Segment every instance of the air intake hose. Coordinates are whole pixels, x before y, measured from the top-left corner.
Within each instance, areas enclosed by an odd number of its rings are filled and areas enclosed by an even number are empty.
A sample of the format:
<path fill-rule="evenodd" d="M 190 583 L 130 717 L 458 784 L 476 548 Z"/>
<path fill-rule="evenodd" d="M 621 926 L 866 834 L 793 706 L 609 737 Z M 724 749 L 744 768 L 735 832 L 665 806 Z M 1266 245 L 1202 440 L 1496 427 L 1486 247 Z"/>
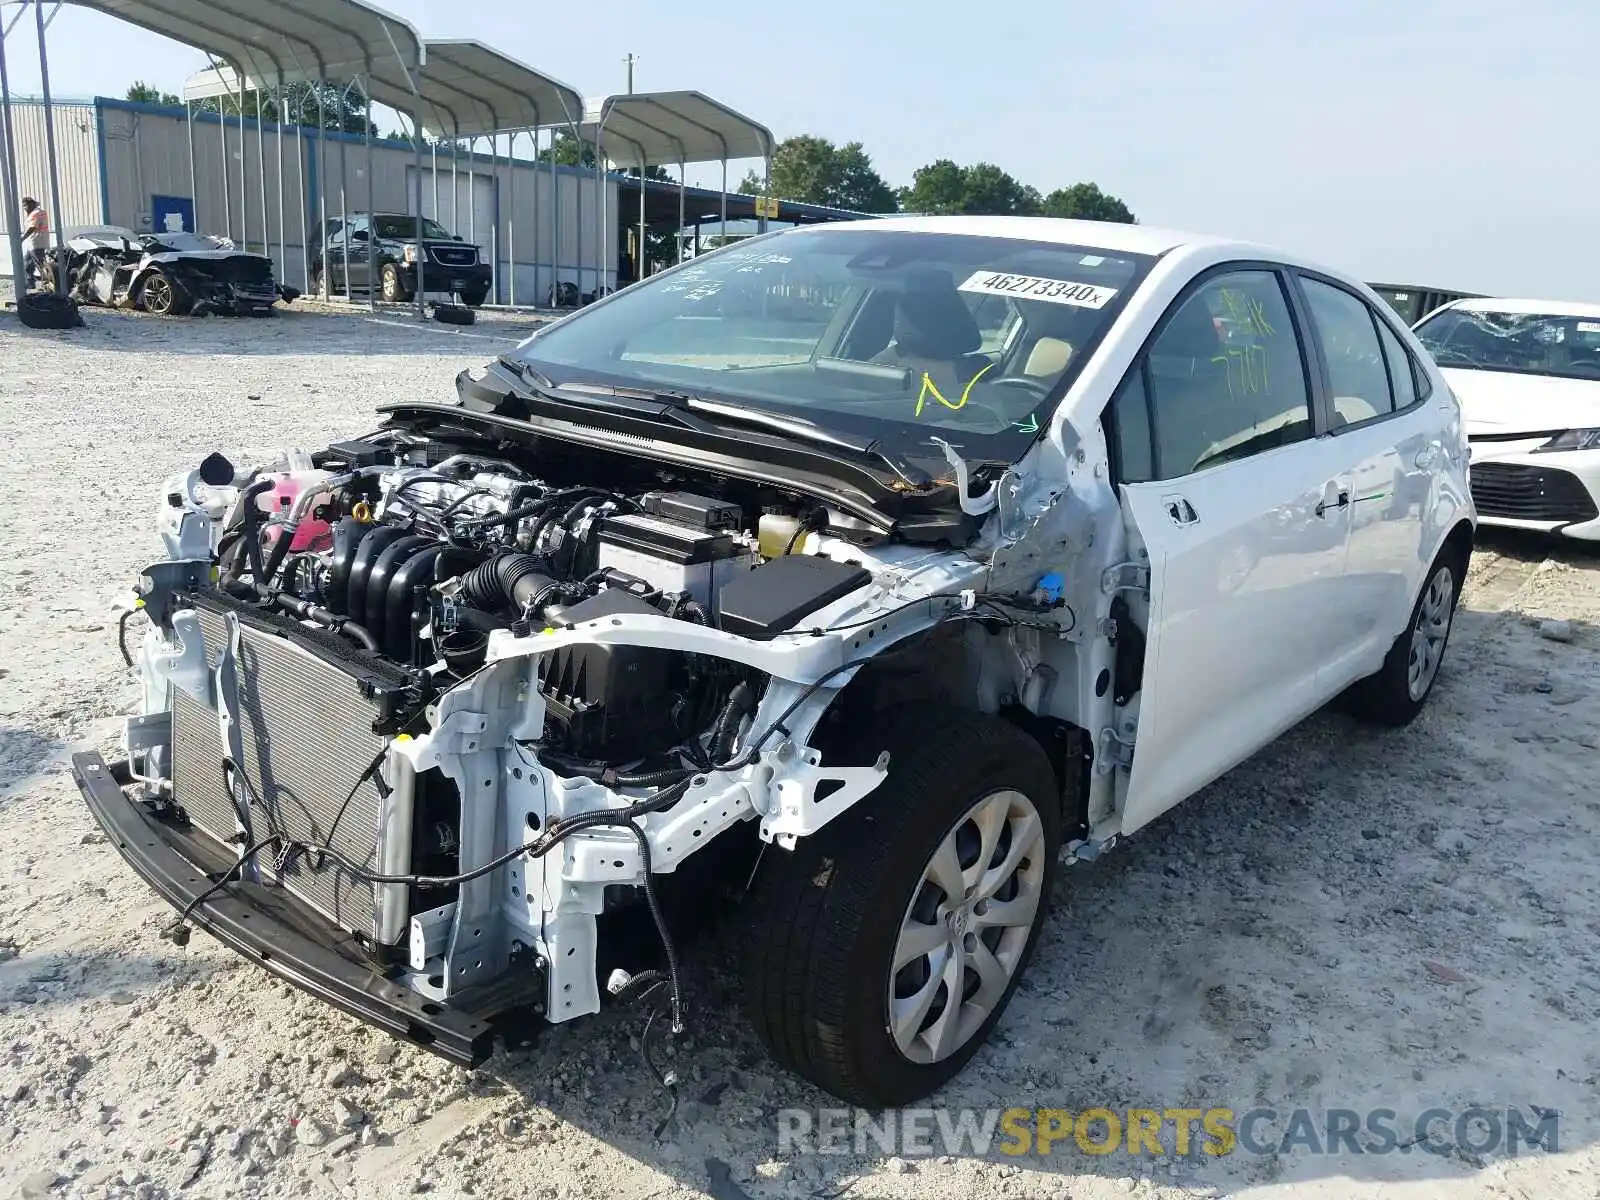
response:
<path fill-rule="evenodd" d="M 521 553 L 507 553 L 492 558 L 469 571 L 462 579 L 460 597 L 472 607 L 494 611 L 510 608 L 522 612 L 541 607 L 563 590 L 563 586 L 547 573 L 548 565 L 542 557 Z"/>

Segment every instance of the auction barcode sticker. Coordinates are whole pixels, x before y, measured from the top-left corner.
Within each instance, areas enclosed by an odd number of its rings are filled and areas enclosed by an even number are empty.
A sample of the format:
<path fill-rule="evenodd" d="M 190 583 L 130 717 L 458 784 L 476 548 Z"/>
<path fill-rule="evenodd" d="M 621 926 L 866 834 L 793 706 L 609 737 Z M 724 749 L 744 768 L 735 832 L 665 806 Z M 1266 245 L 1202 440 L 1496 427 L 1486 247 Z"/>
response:
<path fill-rule="evenodd" d="M 989 271 L 978 271 L 958 286 L 961 291 L 1010 296 L 1014 298 L 1039 300 L 1096 309 L 1104 307 L 1117 293 L 1116 289 L 1086 283 Z"/>
<path fill-rule="evenodd" d="M 1576 325 L 1577 332 L 1584 333 L 1600 333 L 1600 322 L 1583 321 L 1579 321 Z"/>

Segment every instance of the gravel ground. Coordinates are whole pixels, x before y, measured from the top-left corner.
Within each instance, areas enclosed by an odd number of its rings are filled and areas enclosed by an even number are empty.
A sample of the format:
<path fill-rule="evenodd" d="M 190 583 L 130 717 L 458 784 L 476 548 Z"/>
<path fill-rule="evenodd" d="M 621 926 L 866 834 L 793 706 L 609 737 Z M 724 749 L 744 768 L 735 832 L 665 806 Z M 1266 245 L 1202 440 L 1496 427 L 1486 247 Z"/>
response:
<path fill-rule="evenodd" d="M 665 1109 L 636 1053 L 637 1016 L 606 1013 L 467 1073 L 390 1041 L 244 964 L 202 934 L 182 950 L 157 936 L 170 913 L 103 842 L 63 767 L 77 748 L 109 748 L 135 696 L 115 649 L 109 603 L 154 553 L 154 493 L 160 479 L 219 447 L 249 458 L 363 432 L 380 402 L 448 394 L 453 375 L 524 333 L 529 318 L 485 317 L 470 332 L 298 308 L 269 321 L 169 321 L 97 311 L 70 334 L 32 333 L 0 313 L 0 425 L 11 509 L 0 529 L 0 1133 L 0 1196 L 162 1197 L 471 1195 L 481 1197 L 1024 1197 L 1508 1197 L 1555 1200 L 1599 1197 L 1600 856 L 1596 855 L 1600 557 L 1527 539 L 1491 538 L 1477 554 L 1451 654 L 1430 710 L 1409 730 L 1375 734 L 1331 713 L 1317 716 L 1104 859 L 1065 873 L 1040 955 L 994 1041 L 937 1101 L 949 1107 L 1233 1107 L 1395 1109 L 1405 1123 L 1427 1107 L 1506 1106 L 1560 1112 L 1559 1151 L 1423 1153 L 1093 1157 L 1067 1143 L 1049 1157 L 780 1154 L 776 1112 L 830 1102 L 768 1067 L 730 996 L 729 948 L 704 939 L 689 954 L 692 1030 L 675 1051 L 687 1102 L 665 1137 L 651 1133 Z"/>

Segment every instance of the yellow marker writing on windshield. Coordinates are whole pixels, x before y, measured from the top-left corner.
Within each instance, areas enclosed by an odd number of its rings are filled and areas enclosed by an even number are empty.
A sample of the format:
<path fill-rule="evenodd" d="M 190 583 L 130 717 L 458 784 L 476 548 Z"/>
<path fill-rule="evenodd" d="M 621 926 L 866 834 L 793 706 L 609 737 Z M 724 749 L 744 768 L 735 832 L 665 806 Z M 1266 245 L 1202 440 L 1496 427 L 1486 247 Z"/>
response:
<path fill-rule="evenodd" d="M 958 400 L 953 403 L 945 398 L 927 372 L 923 373 L 921 387 L 917 398 L 914 416 L 920 417 L 929 396 L 951 411 L 959 411 L 967 404 L 973 386 L 995 365 L 991 363 L 975 374 L 965 386 Z"/>

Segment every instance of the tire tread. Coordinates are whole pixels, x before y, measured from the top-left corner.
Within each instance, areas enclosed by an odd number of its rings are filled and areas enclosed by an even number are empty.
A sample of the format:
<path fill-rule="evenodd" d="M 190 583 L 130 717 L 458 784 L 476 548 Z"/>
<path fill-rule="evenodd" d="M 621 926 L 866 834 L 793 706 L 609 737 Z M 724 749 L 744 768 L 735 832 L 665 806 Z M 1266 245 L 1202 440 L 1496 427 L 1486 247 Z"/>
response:
<path fill-rule="evenodd" d="M 889 858 L 928 821 L 928 807 L 919 803 L 973 774 L 973 763 L 1020 762 L 1020 771 L 1045 791 L 1028 792 L 1041 804 L 1054 798 L 1054 774 L 1040 747 L 1027 734 L 997 718 L 956 708 L 920 706 L 886 715 L 874 732 L 874 742 L 891 747 L 891 776 L 859 806 L 798 843 L 793 853 L 769 846 L 750 903 L 745 960 L 745 1000 L 750 1019 L 766 1049 L 780 1064 L 841 1099 L 870 1107 L 902 1100 L 884 1095 L 881 1078 L 870 1078 L 850 1048 L 851 956 L 838 948 L 856 946 L 867 920 L 882 913 L 876 894 Z"/>

